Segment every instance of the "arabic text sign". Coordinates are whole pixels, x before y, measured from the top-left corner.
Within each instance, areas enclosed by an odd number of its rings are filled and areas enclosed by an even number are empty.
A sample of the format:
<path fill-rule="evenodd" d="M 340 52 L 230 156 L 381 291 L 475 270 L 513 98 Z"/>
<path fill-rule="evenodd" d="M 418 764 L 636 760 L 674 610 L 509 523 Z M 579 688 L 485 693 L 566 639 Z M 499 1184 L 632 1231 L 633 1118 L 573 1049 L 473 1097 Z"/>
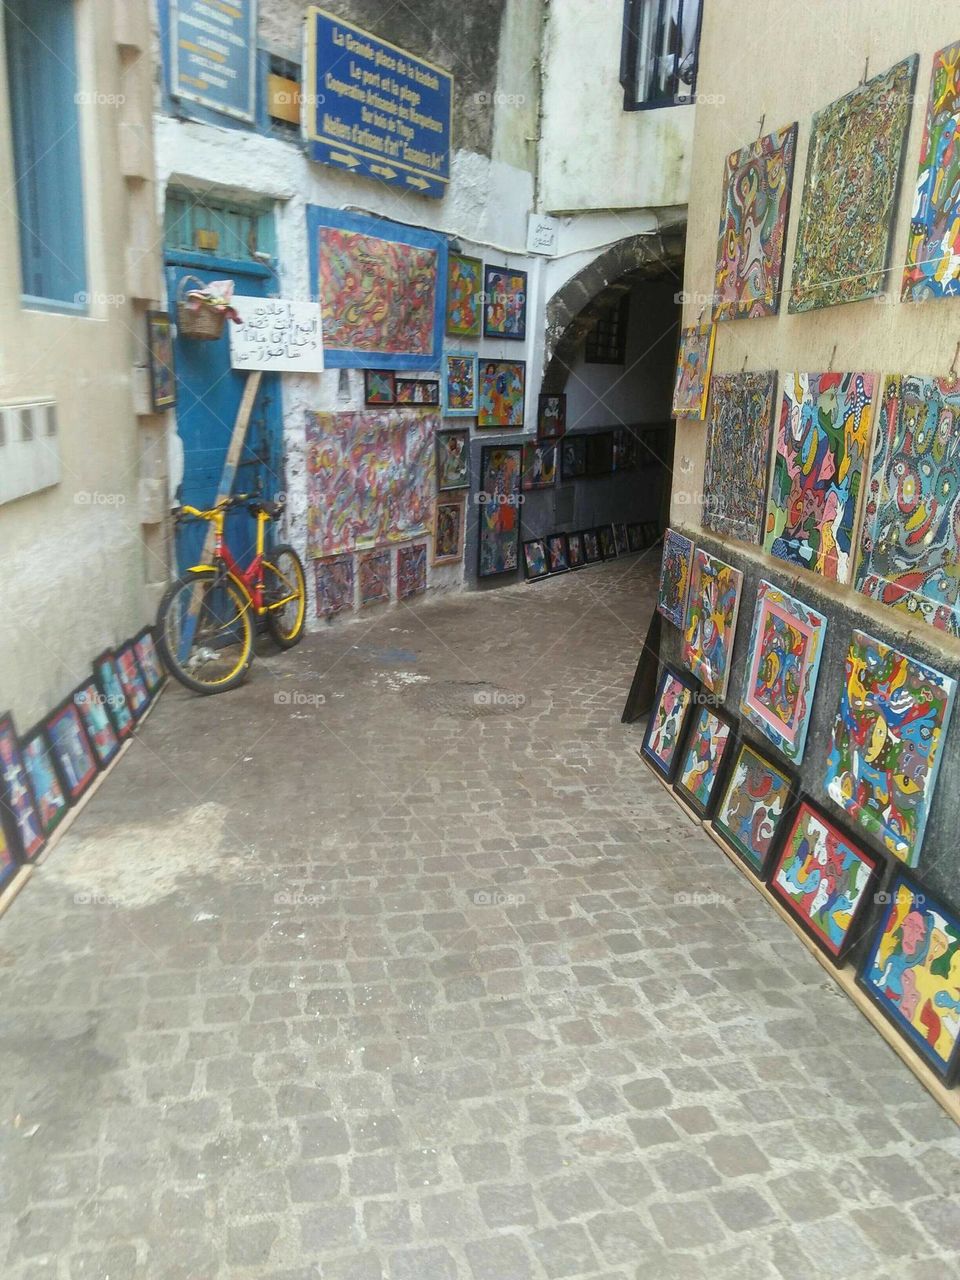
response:
<path fill-rule="evenodd" d="M 255 119 L 257 0 L 185 0 L 170 0 L 171 41 L 171 96 L 191 101 L 223 114 L 252 123 Z"/>
<path fill-rule="evenodd" d="M 234 369 L 312 373 L 321 372 L 324 368 L 320 306 L 316 303 L 242 296 L 235 296 L 231 302 L 242 319 L 242 326 L 230 322 L 231 365 Z"/>

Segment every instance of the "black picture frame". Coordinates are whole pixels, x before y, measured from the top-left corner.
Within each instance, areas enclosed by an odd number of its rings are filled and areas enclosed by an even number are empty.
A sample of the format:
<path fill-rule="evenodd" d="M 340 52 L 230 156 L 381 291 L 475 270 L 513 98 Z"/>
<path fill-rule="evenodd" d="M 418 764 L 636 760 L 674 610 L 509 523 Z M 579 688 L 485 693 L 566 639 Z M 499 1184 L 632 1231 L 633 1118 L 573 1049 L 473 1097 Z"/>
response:
<path fill-rule="evenodd" d="M 136 724 L 136 720 L 120 681 L 114 651 L 109 648 L 97 655 L 92 664 L 93 678 L 104 701 L 118 737 L 122 742 L 132 734 Z"/>
<path fill-rule="evenodd" d="M 388 407 L 396 404 L 396 376 L 393 370 L 378 370 L 364 369 L 364 402 L 366 407 Z M 372 388 L 375 379 L 383 379 L 388 381 L 390 389 L 390 399 L 374 395 Z"/>
<path fill-rule="evenodd" d="M 563 437 L 560 442 L 560 463 L 561 479 L 565 481 L 584 477 L 587 473 L 586 452 L 586 436 L 569 434 Z"/>
<path fill-rule="evenodd" d="M 44 722 L 40 720 L 19 738 L 20 752 L 30 785 L 38 818 L 45 840 L 50 837 L 67 815 L 75 802 L 70 794 Z M 45 758 L 45 763 L 62 803 L 54 816 L 45 815 L 44 805 L 47 798 L 39 789 L 36 771 L 28 761 L 37 745 Z"/>
<path fill-rule="evenodd" d="M 477 579 L 516 574 L 521 566 L 520 538 L 521 528 L 521 503 L 522 445 L 510 443 L 499 445 L 484 445 L 481 449 L 480 490 L 478 497 Z M 487 527 L 485 509 L 492 496 L 496 506 L 513 505 L 516 513 L 515 526 L 512 534 L 513 558 L 515 563 L 499 568 L 484 568 L 484 557 L 485 535 Z M 512 453 L 515 458 L 515 485 L 511 494 L 502 495 L 498 494 L 492 495 L 488 484 L 488 458 L 495 452 Z"/>
<path fill-rule="evenodd" d="M 166 675 L 156 643 L 154 627 L 147 625 L 134 637 L 132 643 L 139 668 L 144 679 L 151 701 L 166 681 Z"/>
<path fill-rule="evenodd" d="M 580 532 L 584 543 L 585 560 L 586 564 L 592 564 L 601 562 L 603 558 L 599 543 L 599 535 L 597 529 L 586 529 Z"/>
<path fill-rule="evenodd" d="M 641 750 L 644 760 L 665 783 L 672 784 L 677 771 L 689 728 L 689 721 L 695 705 L 699 686 L 690 676 L 669 664 L 664 664 L 657 685 L 657 690 L 644 733 Z M 663 699 L 667 682 L 671 679 L 679 683 L 688 694 L 676 732 L 676 739 L 669 762 L 665 762 L 651 745 L 651 739 L 656 727 L 656 718 Z"/>
<path fill-rule="evenodd" d="M 686 737 L 682 747 L 673 785 L 673 789 L 687 807 L 691 809 L 702 819 L 709 818 L 715 808 L 729 766 L 734 754 L 738 737 L 738 725 L 736 720 L 708 703 L 702 702 L 695 706 L 689 720 Z M 706 803 L 701 802 L 696 795 L 683 785 L 682 776 L 684 762 L 692 746 L 701 719 L 704 714 L 712 716 L 727 728 L 728 734 Z"/>
<path fill-rule="evenodd" d="M 29 776 L 26 770 L 12 713 L 8 711 L 0 715 L 0 813 L 10 853 L 17 863 L 33 862 L 46 847 L 47 839 L 43 833 L 38 809 Z M 24 801 L 21 813 L 26 821 L 22 824 L 14 807 L 15 799 Z M 14 774 L 20 774 L 16 799 L 11 793 Z M 24 839 L 24 827 L 32 828 L 29 842 Z"/>
<path fill-rule="evenodd" d="M 440 408 L 440 379 L 424 379 L 408 377 L 396 376 L 394 381 L 395 389 L 395 406 L 409 408 Z M 409 400 L 402 397 L 409 391 L 415 398 Z"/>
<path fill-rule="evenodd" d="M 619 554 L 612 524 L 597 527 L 597 532 L 600 544 L 601 555 L 602 559 L 607 560 L 616 559 Z"/>
<path fill-rule="evenodd" d="M 627 525 L 628 542 L 629 552 L 637 552 L 644 549 L 641 527 L 640 523 L 631 523 Z"/>
<path fill-rule="evenodd" d="M 580 531 L 567 534 L 568 546 L 568 557 L 570 570 L 573 571 L 587 567 L 583 537 Z"/>
<path fill-rule="evenodd" d="M 570 572 L 568 538 L 566 533 L 558 532 L 546 536 L 546 546 L 549 568 L 552 575 Z M 562 560 L 560 567 L 554 567 L 553 543 L 560 549 Z"/>
<path fill-rule="evenodd" d="M 785 826 L 795 806 L 799 792 L 799 779 L 796 772 L 768 755 L 751 740 L 741 735 L 730 758 L 727 771 L 716 796 L 711 822 L 715 830 L 755 877 L 766 884 L 770 868 L 778 854 Z M 766 850 L 756 859 L 735 831 L 721 819 L 724 802 L 733 784 L 737 768 L 744 752 L 749 752 L 771 773 L 777 776 L 786 786 L 783 808 L 776 822 Z"/>
<path fill-rule="evenodd" d="M 146 344 L 150 384 L 151 407 L 154 412 L 163 412 L 176 406 L 177 400 L 177 389 L 172 319 L 166 311 L 148 310 L 145 317 L 147 330 Z"/>
<path fill-rule="evenodd" d="M 71 804 L 76 804 L 85 794 L 96 778 L 100 770 L 97 754 L 89 739 L 84 722 L 71 694 L 63 700 L 44 718 L 43 725 L 53 753 L 53 757 L 59 777 Z M 76 762 L 64 746 L 59 729 L 60 724 L 68 722 L 76 731 L 78 748 L 84 752 L 88 762 L 78 776 L 75 771 Z"/>
<path fill-rule="evenodd" d="M 524 540 L 522 545 L 524 576 L 527 581 L 539 581 L 551 575 L 545 537 L 540 537 Z M 532 557 L 531 548 L 537 548 L 542 556 L 542 571 L 536 571 L 531 564 Z"/>
<path fill-rule="evenodd" d="M 566 393 L 554 393 L 540 391 L 538 399 L 537 422 L 537 439 L 559 440 L 566 434 Z"/>
<path fill-rule="evenodd" d="M 627 532 L 627 525 L 623 522 L 613 522 L 612 528 L 618 556 L 629 553 L 629 548 Z"/>
<path fill-rule="evenodd" d="M 435 452 L 437 487 L 437 493 L 460 492 L 470 487 L 470 428 L 465 426 L 440 430 L 436 432 L 435 441 Z M 459 437 L 462 442 L 462 456 L 464 460 L 463 473 L 463 480 L 455 484 L 441 484 L 442 473 L 443 445 L 449 437 Z"/>
<path fill-rule="evenodd" d="M 74 690 L 71 697 L 79 712 L 100 768 L 105 770 L 119 753 L 122 744 L 104 701 L 103 696 L 92 675 Z M 98 737 L 101 731 L 97 719 L 96 711 L 101 711 L 105 725 L 109 728 L 111 740 L 102 747 Z"/>
<path fill-rule="evenodd" d="M 528 293 L 528 273 L 518 268 L 484 264 L 483 333 L 484 337 L 512 341 L 525 341 Z M 498 304 L 498 289 L 503 290 L 496 278 L 500 276 L 515 277 L 523 282 L 518 295 L 523 299 L 518 322 L 515 326 L 494 323 L 492 317 Z"/>
<path fill-rule="evenodd" d="M 118 675 L 129 705 L 135 720 L 139 721 L 152 703 L 154 696 L 151 692 L 137 657 L 133 639 L 131 638 L 118 647 L 114 652 Z M 135 695 L 138 691 L 136 687 L 136 680 L 142 687 L 146 699 L 141 702 Z M 124 670 L 123 660 L 129 656 L 131 669 Z M 135 690 L 133 694 L 127 683 Z"/>

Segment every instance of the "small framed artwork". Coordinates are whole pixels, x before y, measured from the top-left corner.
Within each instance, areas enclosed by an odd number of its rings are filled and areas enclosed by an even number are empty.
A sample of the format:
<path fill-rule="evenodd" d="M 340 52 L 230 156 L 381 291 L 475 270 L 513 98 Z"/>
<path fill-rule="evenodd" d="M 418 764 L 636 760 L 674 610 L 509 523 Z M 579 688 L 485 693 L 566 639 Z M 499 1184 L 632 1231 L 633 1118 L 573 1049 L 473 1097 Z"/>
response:
<path fill-rule="evenodd" d="M 905 874 L 899 871 L 887 892 L 877 897 L 886 904 L 858 977 L 858 983 L 902 1035 L 913 1045 L 947 1086 L 954 1084 L 960 1073 L 960 958 L 960 918 Z"/>
<path fill-rule="evenodd" d="M 315 591 L 316 603 L 315 607 L 317 616 L 329 619 L 344 611 L 353 611 L 355 604 L 356 588 L 354 555 L 348 554 L 315 560 Z"/>
<path fill-rule="evenodd" d="M 453 429 L 436 432 L 437 490 L 443 492 L 469 488 L 470 479 L 469 468 L 470 434 L 468 427 Z"/>
<path fill-rule="evenodd" d="M 693 554 L 684 626 L 682 656 L 683 664 L 713 693 L 724 700 L 730 676 L 743 577 L 741 571 L 712 556 L 702 548 L 697 548 Z"/>
<path fill-rule="evenodd" d="M 463 501 L 455 500 L 446 501 L 437 500 L 435 511 L 432 564 L 437 565 L 460 563 L 463 558 L 465 523 L 465 505 Z"/>
<path fill-rule="evenodd" d="M 619 555 L 623 555 L 628 553 L 629 549 L 626 524 L 621 522 L 615 522 L 612 527 L 617 553 Z"/>
<path fill-rule="evenodd" d="M 16 856 L 27 861 L 34 859 L 44 848 L 46 840 L 10 712 L 0 715 L 0 802 L 6 834 Z"/>
<path fill-rule="evenodd" d="M 598 531 L 594 529 L 582 531 L 582 536 L 584 547 L 585 563 L 593 563 L 602 560 Z"/>
<path fill-rule="evenodd" d="M 519 445 L 483 446 L 481 453 L 480 500 L 478 507 L 478 578 L 517 572 L 520 566 L 520 511 L 522 496 L 520 487 L 522 450 Z"/>
<path fill-rule="evenodd" d="M 776 838 L 793 798 L 795 787 L 794 775 L 781 766 L 768 760 L 746 741 L 740 741 L 725 781 L 712 825 L 757 877 L 764 879 L 769 860 L 776 847 Z"/>
<path fill-rule="evenodd" d="M 569 566 L 571 570 L 584 567 L 586 563 L 583 535 L 580 531 L 567 535 Z"/>
<path fill-rule="evenodd" d="M 696 694 L 696 686 L 677 670 L 665 665 L 662 670 L 653 707 L 649 717 L 641 749 L 643 756 L 665 782 L 672 782 L 680 763 L 681 747 L 685 737 Z"/>
<path fill-rule="evenodd" d="M 151 700 L 143 674 L 139 667 L 132 641 L 128 641 L 115 653 L 117 673 L 131 711 L 135 720 L 141 717 Z"/>
<path fill-rule="evenodd" d="M 632 523 L 627 526 L 628 544 L 630 552 L 637 552 L 643 549 L 643 536 L 640 524 L 636 523 Z"/>
<path fill-rule="evenodd" d="M 134 638 L 134 650 L 149 693 L 152 697 L 162 685 L 165 679 L 165 675 L 156 649 L 152 627 L 147 626 Z"/>
<path fill-rule="evenodd" d="M 488 338 L 498 338 L 521 341 L 525 338 L 527 298 L 527 273 L 517 269 L 484 265 L 484 336 Z"/>
<path fill-rule="evenodd" d="M 483 266 L 481 259 L 450 252 L 448 256 L 446 308 L 446 334 L 452 337 L 480 337 L 482 314 Z"/>
<path fill-rule="evenodd" d="M 479 364 L 477 424 L 481 428 L 519 428 L 523 426 L 525 406 L 525 360 L 484 360 Z"/>
<path fill-rule="evenodd" d="M 656 610 L 675 627 L 682 629 L 684 625 L 694 549 L 694 545 L 690 539 L 668 528 L 664 534 Z M 642 531 L 639 526 L 630 526 L 638 530 L 639 539 L 642 543 Z"/>
<path fill-rule="evenodd" d="M 614 472 L 632 471 L 638 469 L 639 438 L 635 428 L 622 427 L 617 429 L 613 434 L 613 468 Z"/>
<path fill-rule="evenodd" d="M 712 323 L 681 329 L 672 405 L 673 418 L 705 419 L 706 414 L 710 376 L 712 366 L 716 331 L 716 325 Z"/>
<path fill-rule="evenodd" d="M 69 811 L 70 803 L 61 780 L 50 741 L 42 724 L 36 726 L 24 736 L 21 742 L 21 751 L 24 765 L 29 778 L 36 807 L 44 837 L 49 837 Z"/>
<path fill-rule="evenodd" d="M 880 861 L 803 797 L 785 827 L 786 835 L 769 881 L 769 887 L 810 937 L 839 964 L 850 945 L 857 940 L 859 926 L 872 898 L 872 890 L 880 871 Z"/>
<path fill-rule="evenodd" d="M 397 599 L 404 600 L 425 592 L 427 584 L 426 578 L 427 552 L 426 542 L 397 548 Z"/>
<path fill-rule="evenodd" d="M 541 579 L 549 575 L 550 571 L 547 555 L 546 545 L 543 538 L 529 539 L 523 543 L 525 577 L 529 580 Z"/>
<path fill-rule="evenodd" d="M 613 473 L 613 432 L 600 432 L 586 436 L 587 462 L 587 474 L 591 476 L 607 475 Z"/>
<path fill-rule="evenodd" d="M 97 758 L 88 738 L 79 712 L 71 697 L 57 708 L 47 717 L 44 726 L 52 748 L 52 754 L 61 780 L 72 804 L 79 800 L 95 778 L 99 768 Z"/>
<path fill-rule="evenodd" d="M 558 393 L 540 392 L 538 403 L 537 436 L 542 439 L 558 439 L 564 435 L 566 430 L 566 394 Z"/>
<path fill-rule="evenodd" d="M 146 314 L 147 332 L 147 343 L 152 409 L 156 412 L 163 411 L 175 406 L 177 398 L 172 327 L 170 316 L 164 312 L 149 310 Z"/>
<path fill-rule="evenodd" d="M 105 768 L 117 754 L 120 748 L 120 741 L 109 716 L 104 696 L 97 687 L 95 681 L 91 678 L 72 693 L 73 701 L 81 717 L 89 740 L 94 750 L 100 769 Z"/>
<path fill-rule="evenodd" d="M 601 555 L 604 560 L 616 558 L 618 554 L 617 544 L 615 539 L 612 524 L 598 528 L 599 543 Z"/>
<path fill-rule="evenodd" d="M 391 553 L 389 549 L 383 549 L 360 555 L 358 565 L 359 604 L 361 608 L 372 604 L 389 601 L 391 588 Z"/>
<path fill-rule="evenodd" d="M 555 485 L 557 470 L 557 446 L 553 444 L 543 444 L 533 441 L 523 444 L 522 477 L 522 489 L 528 491 L 549 488 Z"/>
<path fill-rule="evenodd" d="M 364 382 L 365 404 L 369 406 L 393 406 L 396 401 L 395 376 L 394 372 L 389 370 L 378 370 L 364 369 Z"/>
<path fill-rule="evenodd" d="M 679 796 L 703 819 L 708 816 L 719 794 L 718 783 L 735 739 L 733 722 L 710 706 L 701 706 L 692 718 L 691 730 L 685 744 L 674 787 Z"/>
<path fill-rule="evenodd" d="M 478 395 L 478 358 L 476 354 L 466 353 L 446 353 L 443 357 L 443 411 L 446 416 L 473 416 L 477 415 Z"/>
<path fill-rule="evenodd" d="M 93 664 L 93 677 L 118 737 L 122 741 L 133 732 L 135 721 L 119 678 L 119 674 L 114 653 L 108 650 L 97 656 Z"/>
<path fill-rule="evenodd" d="M 585 476 L 587 471 L 586 436 L 565 436 L 561 444 L 561 477 L 564 481 Z"/>
<path fill-rule="evenodd" d="M 396 377 L 395 382 L 396 405 L 421 406 L 440 406 L 440 383 L 438 379 L 427 379 Z"/>
<path fill-rule="evenodd" d="M 570 567 L 567 535 L 563 533 L 557 533 L 548 536 L 546 542 L 549 568 L 551 575 L 568 571 Z"/>

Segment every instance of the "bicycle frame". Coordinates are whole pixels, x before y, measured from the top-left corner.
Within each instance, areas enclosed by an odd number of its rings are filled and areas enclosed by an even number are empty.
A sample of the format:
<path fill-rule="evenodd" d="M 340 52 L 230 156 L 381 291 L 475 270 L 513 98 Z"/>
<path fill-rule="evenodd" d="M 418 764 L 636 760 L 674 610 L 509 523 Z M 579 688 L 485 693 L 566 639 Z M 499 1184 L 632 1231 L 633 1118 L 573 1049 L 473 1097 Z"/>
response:
<path fill-rule="evenodd" d="M 263 570 L 266 526 L 270 518 L 262 511 L 256 513 L 256 535 L 255 554 L 246 569 L 242 569 L 233 556 L 224 538 L 225 508 L 216 508 L 209 517 L 214 526 L 215 536 L 213 552 L 214 565 L 201 564 L 191 567 L 190 572 L 204 572 L 221 565 L 226 571 L 245 591 L 256 614 L 261 617 L 267 610 L 264 597 Z M 292 597 L 288 596 L 282 603 L 287 603 Z"/>

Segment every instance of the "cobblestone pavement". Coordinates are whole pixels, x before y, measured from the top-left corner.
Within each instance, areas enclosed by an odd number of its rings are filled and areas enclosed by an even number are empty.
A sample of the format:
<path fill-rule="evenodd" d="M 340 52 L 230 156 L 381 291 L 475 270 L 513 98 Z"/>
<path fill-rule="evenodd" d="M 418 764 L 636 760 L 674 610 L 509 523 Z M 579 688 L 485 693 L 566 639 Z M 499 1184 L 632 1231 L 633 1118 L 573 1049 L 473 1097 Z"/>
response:
<path fill-rule="evenodd" d="M 6 1280 L 253 1277 L 277 1280 L 624 1280 L 635 1277 L 917 1277 L 958 1272 L 960 1141 L 954 1126 L 717 848 L 685 819 L 636 757 L 641 731 L 618 720 L 651 605 L 655 565 L 635 557 L 543 583 L 395 608 L 309 639 L 292 654 L 264 654 L 245 689 L 211 700 L 168 689 L 128 754 L 0 923 L 2 1143 L 0 1271 Z"/>

